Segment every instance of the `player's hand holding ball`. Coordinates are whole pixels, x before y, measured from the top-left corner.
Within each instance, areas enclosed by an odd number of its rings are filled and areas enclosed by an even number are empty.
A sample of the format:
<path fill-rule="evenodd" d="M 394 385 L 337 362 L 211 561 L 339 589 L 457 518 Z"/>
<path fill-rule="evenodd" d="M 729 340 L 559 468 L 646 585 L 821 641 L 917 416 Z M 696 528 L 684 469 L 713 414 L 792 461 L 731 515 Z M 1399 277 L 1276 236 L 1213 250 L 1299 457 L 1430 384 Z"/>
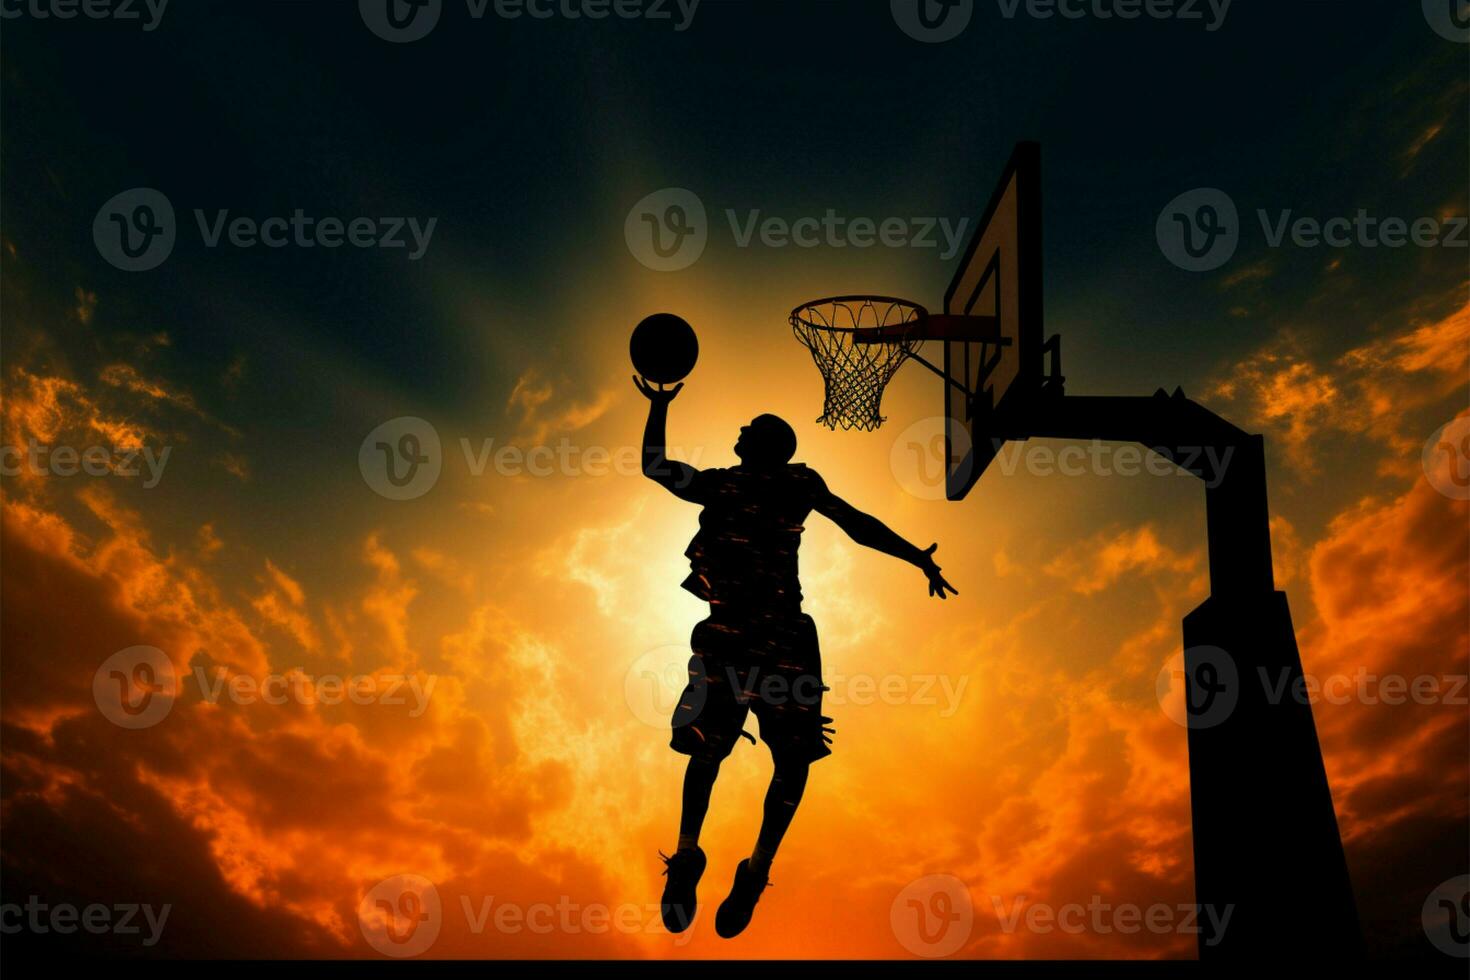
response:
<path fill-rule="evenodd" d="M 668 404 L 679 392 L 683 386 L 682 382 L 670 388 L 655 387 L 639 376 L 634 375 L 633 380 L 636 386 L 650 402 L 657 404 Z"/>
<path fill-rule="evenodd" d="M 683 387 L 682 381 L 692 370 L 698 358 L 698 342 L 692 327 L 683 319 L 671 313 L 657 313 L 646 318 L 634 329 L 630 342 L 630 356 L 639 376 L 634 377 L 635 386 L 654 404 L 668 404 Z"/>

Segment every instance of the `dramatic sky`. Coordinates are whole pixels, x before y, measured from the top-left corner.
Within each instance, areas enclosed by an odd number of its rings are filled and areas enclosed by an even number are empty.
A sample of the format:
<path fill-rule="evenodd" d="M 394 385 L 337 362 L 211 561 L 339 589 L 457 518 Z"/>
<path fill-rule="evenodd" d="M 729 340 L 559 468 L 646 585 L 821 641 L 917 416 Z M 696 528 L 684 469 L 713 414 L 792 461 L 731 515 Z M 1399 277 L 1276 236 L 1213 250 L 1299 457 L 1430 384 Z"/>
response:
<path fill-rule="evenodd" d="M 907 37 L 886 2 L 715 2 L 670 20 L 476 17 L 452 0 L 427 38 L 392 44 L 371 32 L 353 2 L 188 2 L 158 20 L 3 20 L 3 440 L 3 901 L 170 905 L 162 937 L 32 934 L 33 941 L 136 955 L 377 957 L 390 948 L 377 896 L 435 919 L 430 957 L 1193 957 L 1187 932 L 1008 927 L 1015 909 L 1192 902 L 1187 749 L 1177 686 L 1156 684 L 1181 649 L 1180 618 L 1208 595 L 1201 485 L 1107 454 L 1070 476 L 1046 465 L 1063 443 L 1032 442 L 958 504 L 936 500 L 926 441 L 942 404 L 937 379 L 910 365 L 891 386 L 878 433 L 833 433 L 817 425 L 821 380 L 785 322 L 801 300 L 862 290 L 938 304 L 956 260 L 946 249 L 824 239 L 811 248 L 741 236 L 751 218 L 975 219 L 1017 139 L 1044 146 L 1046 330 L 1062 335 L 1069 392 L 1138 395 L 1176 386 L 1267 441 L 1277 582 L 1289 595 L 1306 671 L 1334 692 L 1314 708 L 1364 927 L 1375 951 L 1432 955 L 1420 911 L 1433 889 L 1470 870 L 1466 459 L 1467 395 L 1467 47 L 1439 34 L 1418 3 L 1236 2 L 1222 20 L 1038 18 L 981 0 L 962 34 L 938 44 Z M 655 926 L 661 849 L 674 846 L 683 759 L 667 749 L 666 717 L 701 604 L 678 588 L 697 514 L 629 468 L 646 406 L 629 381 L 627 331 L 656 310 L 678 311 L 698 328 L 702 359 L 671 411 L 670 442 L 698 465 L 729 465 L 738 424 L 769 410 L 792 420 L 806 461 L 841 495 L 937 555 L 960 596 L 938 604 L 915 569 L 859 548 L 814 516 L 801 556 L 807 607 L 820 627 L 837 731 L 833 757 L 819 763 L 751 929 L 727 943 L 704 921 L 679 938 Z M 425 248 L 240 247 L 206 240 L 215 222 L 293 216 L 435 221 Z M 724 765 L 704 839 L 710 908 L 753 841 L 769 756 L 746 744 Z M 1223 191 L 1238 210 L 1238 248 L 1223 265 L 1195 272 L 1171 262 L 1155 233 L 1166 204 L 1199 187 Z M 703 202 L 708 247 L 687 267 L 662 271 L 624 235 L 635 204 L 671 187 Z M 176 243 L 155 269 L 121 270 L 97 244 L 112 197 L 150 187 L 172 204 Z M 359 448 L 384 424 L 393 443 L 412 426 L 440 475 L 427 492 L 399 501 Z M 1386 246 L 1371 230 L 1330 245 L 1273 231 L 1283 221 L 1356 217 L 1431 225 L 1460 244 Z M 148 646 L 164 717 L 124 728 L 106 661 L 128 673 Z M 938 913 L 967 899 L 974 916 L 938 940 L 913 928 L 910 900 Z M 1385 677 L 1439 693 L 1395 699 Z M 96 447 L 90 475 L 65 455 Z"/>

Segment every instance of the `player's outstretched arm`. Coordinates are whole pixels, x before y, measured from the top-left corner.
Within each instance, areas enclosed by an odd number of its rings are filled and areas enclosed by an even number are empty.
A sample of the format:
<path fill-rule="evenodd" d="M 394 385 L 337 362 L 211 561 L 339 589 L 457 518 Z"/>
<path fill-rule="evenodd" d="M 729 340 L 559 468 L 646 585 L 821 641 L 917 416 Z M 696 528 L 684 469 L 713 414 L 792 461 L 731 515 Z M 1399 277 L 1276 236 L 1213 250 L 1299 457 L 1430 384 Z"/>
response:
<path fill-rule="evenodd" d="M 907 561 L 924 571 L 929 583 L 929 593 L 942 599 L 947 598 L 946 591 L 958 595 L 957 590 L 944 579 L 933 557 L 937 544 L 921 549 L 904 539 L 875 517 L 860 511 L 830 492 L 820 494 L 814 509 L 833 521 L 856 543 Z"/>
<path fill-rule="evenodd" d="M 634 376 L 635 385 L 650 402 L 649 413 L 645 429 L 642 453 L 642 470 L 645 475 L 682 499 L 698 502 L 694 495 L 694 482 L 699 470 L 683 462 L 668 459 L 666 455 L 666 424 L 669 404 L 683 387 L 682 382 L 670 389 L 656 388 L 640 377 Z"/>

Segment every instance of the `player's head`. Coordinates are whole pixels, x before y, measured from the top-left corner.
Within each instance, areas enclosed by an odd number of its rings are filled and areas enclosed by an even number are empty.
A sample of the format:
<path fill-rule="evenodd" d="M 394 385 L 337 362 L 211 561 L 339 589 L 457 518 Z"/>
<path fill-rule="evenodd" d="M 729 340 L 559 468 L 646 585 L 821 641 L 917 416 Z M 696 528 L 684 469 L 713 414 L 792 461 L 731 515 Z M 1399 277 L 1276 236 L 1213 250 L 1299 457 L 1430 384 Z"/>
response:
<path fill-rule="evenodd" d="M 774 415 L 762 414 L 741 428 L 739 438 L 734 448 L 737 455 L 743 463 L 756 467 L 772 467 L 786 465 L 795 454 L 797 443 L 795 432 L 785 421 Z"/>

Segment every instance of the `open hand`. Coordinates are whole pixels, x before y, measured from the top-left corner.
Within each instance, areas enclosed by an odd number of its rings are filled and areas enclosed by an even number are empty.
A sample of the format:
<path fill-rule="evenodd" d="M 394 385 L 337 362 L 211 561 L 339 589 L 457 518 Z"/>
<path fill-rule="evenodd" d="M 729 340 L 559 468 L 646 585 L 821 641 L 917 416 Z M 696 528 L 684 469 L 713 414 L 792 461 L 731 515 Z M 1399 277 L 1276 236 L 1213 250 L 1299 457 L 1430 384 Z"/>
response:
<path fill-rule="evenodd" d="M 932 556 L 937 549 L 937 542 L 923 551 L 923 562 L 920 566 L 928 578 L 929 586 L 929 594 L 943 599 L 947 599 L 946 589 L 951 593 L 957 595 L 958 591 L 940 574 L 940 568 L 934 561 Z"/>
<path fill-rule="evenodd" d="M 674 399 L 684 385 L 681 381 L 673 387 L 667 389 L 660 385 L 656 388 L 644 379 L 636 375 L 632 377 L 635 385 L 644 396 L 652 403 L 666 405 Z"/>

